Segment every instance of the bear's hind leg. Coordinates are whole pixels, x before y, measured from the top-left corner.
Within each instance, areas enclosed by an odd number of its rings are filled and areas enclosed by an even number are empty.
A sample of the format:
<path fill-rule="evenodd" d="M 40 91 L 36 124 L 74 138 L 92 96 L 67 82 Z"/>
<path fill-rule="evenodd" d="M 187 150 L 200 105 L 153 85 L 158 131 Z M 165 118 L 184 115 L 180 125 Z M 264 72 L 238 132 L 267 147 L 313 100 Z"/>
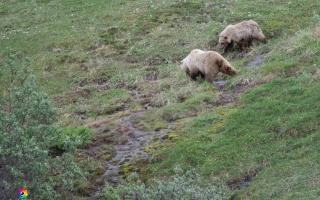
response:
<path fill-rule="evenodd" d="M 251 36 L 248 40 L 248 48 L 253 47 L 251 46 L 255 46 L 254 45 L 253 39 L 254 40 Z"/>
<path fill-rule="evenodd" d="M 237 43 L 239 47 L 240 52 L 241 54 L 244 50 L 244 40 L 241 40 L 238 42 Z"/>

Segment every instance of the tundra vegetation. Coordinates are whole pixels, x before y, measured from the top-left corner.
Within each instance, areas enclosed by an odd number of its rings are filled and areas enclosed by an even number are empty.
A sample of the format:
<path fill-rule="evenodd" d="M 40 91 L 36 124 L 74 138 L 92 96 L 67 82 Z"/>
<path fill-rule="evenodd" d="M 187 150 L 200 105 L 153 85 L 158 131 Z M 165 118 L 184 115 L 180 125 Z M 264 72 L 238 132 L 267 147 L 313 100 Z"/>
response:
<path fill-rule="evenodd" d="M 120 198 L 125 194 L 144 192 L 149 198 L 166 185 L 168 193 L 182 188 L 187 191 L 206 187 L 220 199 L 317 199 L 320 194 L 320 160 L 319 156 L 320 124 L 320 49 L 320 4 L 320 0 L 236 1 L 185 0 L 180 1 L 126 0 L 63 0 L 34 0 L 28 1 L 6 0 L 0 2 L 0 52 L 1 65 L 0 171 L 1 183 L 0 194 L 6 198 L 19 187 L 30 187 L 30 198 L 45 199 L 44 191 L 59 199 L 85 199 L 94 193 L 102 198 Z M 268 40 L 267 44 L 256 42 L 254 47 L 245 50 L 242 59 L 237 58 L 238 48 L 234 48 L 224 56 L 238 72 L 237 77 L 226 77 L 221 74 L 217 79 L 227 81 L 222 94 L 212 84 L 199 80 L 192 82 L 177 65 L 193 49 L 221 51 L 218 42 L 219 33 L 229 24 L 234 24 L 250 19 L 256 21 Z M 96 184 L 96 179 L 104 173 L 107 161 L 115 156 L 114 144 L 125 144 L 126 139 L 119 135 L 124 128 L 121 118 L 151 107 L 132 122 L 138 129 L 152 133 L 171 126 L 162 143 L 154 139 L 146 149 L 150 158 L 143 162 L 132 160 L 122 164 L 120 173 L 129 178 L 127 182 L 119 183 L 118 187 L 102 183 Z M 247 64 L 262 56 L 267 59 L 256 65 Z M 9 70 L 13 59 L 16 66 L 22 66 L 21 71 Z M 25 57 L 30 58 L 30 65 L 24 71 Z M 191 198 L 190 193 L 181 193 L 181 199 Z M 15 85 L 10 84 L 9 77 L 16 77 Z M 186 185 L 179 185 L 179 177 L 183 178 Z M 18 142 L 19 137 L 26 142 L 26 146 Z M 190 184 L 189 178 L 200 180 Z M 71 177 L 76 178 L 71 182 L 67 182 Z M 97 191 L 96 187 L 105 188 Z"/>

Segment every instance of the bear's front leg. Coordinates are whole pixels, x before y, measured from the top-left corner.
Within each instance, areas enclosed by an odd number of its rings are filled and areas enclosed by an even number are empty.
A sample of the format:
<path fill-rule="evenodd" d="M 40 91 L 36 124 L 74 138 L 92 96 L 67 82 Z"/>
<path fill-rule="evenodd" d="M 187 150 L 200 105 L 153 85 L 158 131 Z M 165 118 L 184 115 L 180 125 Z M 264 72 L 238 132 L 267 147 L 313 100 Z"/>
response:
<path fill-rule="evenodd" d="M 200 73 L 202 77 L 204 75 L 195 67 L 191 67 L 191 68 L 188 75 L 190 76 L 192 80 L 196 81 L 197 80 L 196 78 Z"/>
<path fill-rule="evenodd" d="M 223 52 L 220 54 L 223 55 L 233 48 L 234 46 L 234 44 L 232 40 L 231 43 L 230 43 L 224 47 Z"/>
<path fill-rule="evenodd" d="M 210 83 L 213 84 L 213 82 L 217 76 L 219 72 L 219 66 L 215 64 L 216 65 L 211 66 L 213 67 L 208 67 L 204 70 L 206 70 L 205 73 L 205 80 Z"/>

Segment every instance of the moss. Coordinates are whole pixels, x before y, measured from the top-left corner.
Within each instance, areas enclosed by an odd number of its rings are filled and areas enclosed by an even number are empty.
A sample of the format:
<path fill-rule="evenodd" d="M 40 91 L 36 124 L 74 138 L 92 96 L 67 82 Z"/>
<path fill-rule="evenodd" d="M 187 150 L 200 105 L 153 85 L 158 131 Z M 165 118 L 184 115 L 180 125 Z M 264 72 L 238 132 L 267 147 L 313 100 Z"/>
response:
<path fill-rule="evenodd" d="M 218 107 L 215 109 L 215 113 L 222 116 L 226 116 L 231 110 L 235 108 L 235 105 L 229 105 L 225 106 L 222 106 Z"/>
<path fill-rule="evenodd" d="M 155 150 L 159 148 L 160 146 L 161 148 L 161 143 L 160 145 L 159 141 L 153 141 L 155 142 L 151 142 L 148 146 L 146 146 L 144 150 L 149 153 L 151 153 L 155 152 Z"/>
<path fill-rule="evenodd" d="M 160 129 L 165 129 L 167 127 L 168 123 L 163 121 L 159 121 L 155 123 L 154 122 L 153 129 L 153 130 L 158 131 L 162 130 Z"/>
<path fill-rule="evenodd" d="M 132 160 L 127 163 L 122 164 L 120 167 L 119 174 L 120 174 L 126 179 L 131 173 L 136 172 L 141 172 L 142 169 L 146 167 L 147 160 L 134 160 L 136 159 Z"/>
<path fill-rule="evenodd" d="M 122 175 L 125 175 L 129 173 L 131 170 L 132 172 L 132 167 L 130 163 L 126 163 L 120 166 L 120 171 L 118 172 Z"/>
<path fill-rule="evenodd" d="M 179 140 L 180 138 L 180 136 L 176 134 L 170 134 L 166 135 L 162 138 L 165 140 L 169 140 L 175 142 Z"/>
<path fill-rule="evenodd" d="M 228 120 L 224 119 L 214 124 L 214 126 L 212 126 L 209 130 L 209 132 L 216 133 L 222 132 L 226 121 Z"/>
<path fill-rule="evenodd" d="M 134 103 L 130 104 L 129 110 L 130 109 L 132 111 L 136 111 L 144 109 L 142 105 L 139 103 Z"/>
<path fill-rule="evenodd" d="M 204 90 L 204 92 L 210 92 L 215 93 L 219 92 L 217 88 L 218 87 L 206 87 Z"/>
<path fill-rule="evenodd" d="M 162 119 L 158 116 L 158 114 L 153 111 L 149 111 L 147 112 L 133 120 L 132 122 L 141 130 L 150 132 L 151 131 L 159 131 L 166 128 L 168 126 L 168 122 Z"/>
<path fill-rule="evenodd" d="M 116 154 L 111 155 L 113 154 L 106 154 L 108 155 L 104 155 L 100 158 L 102 158 L 102 160 L 107 161 L 111 160 L 114 156 Z"/>
<path fill-rule="evenodd" d="M 94 151 L 94 154 L 97 159 L 101 161 L 108 161 L 112 159 L 116 154 L 116 151 L 113 145 L 103 145 L 99 147 L 98 148 L 98 149 Z"/>

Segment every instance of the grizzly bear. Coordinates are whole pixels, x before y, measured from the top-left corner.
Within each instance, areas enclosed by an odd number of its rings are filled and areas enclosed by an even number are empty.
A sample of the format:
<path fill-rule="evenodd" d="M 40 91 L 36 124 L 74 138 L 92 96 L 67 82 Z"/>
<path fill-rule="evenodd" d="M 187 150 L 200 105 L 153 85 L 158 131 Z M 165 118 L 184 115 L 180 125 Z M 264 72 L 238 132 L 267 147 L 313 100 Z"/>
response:
<path fill-rule="evenodd" d="M 223 51 L 222 55 L 232 49 L 234 45 L 234 42 L 237 43 L 240 49 L 240 53 L 242 53 L 244 49 L 244 42 L 247 41 L 248 43 L 248 47 L 253 46 L 253 40 L 256 39 L 264 43 L 268 42 L 267 41 L 266 37 L 264 35 L 256 22 L 252 20 L 248 20 L 250 21 L 244 21 L 235 25 L 229 25 L 220 33 L 219 38 L 219 42 Z"/>
<path fill-rule="evenodd" d="M 180 64 L 180 68 L 186 72 L 193 80 L 196 80 L 196 77 L 200 75 L 207 81 L 211 83 L 212 83 L 220 71 L 221 72 L 232 76 L 237 75 L 237 71 L 232 67 L 228 61 L 223 58 L 220 54 L 214 51 L 204 51 L 197 49 L 195 49 L 191 51 L 191 52 L 187 57 L 182 60 Z"/>

